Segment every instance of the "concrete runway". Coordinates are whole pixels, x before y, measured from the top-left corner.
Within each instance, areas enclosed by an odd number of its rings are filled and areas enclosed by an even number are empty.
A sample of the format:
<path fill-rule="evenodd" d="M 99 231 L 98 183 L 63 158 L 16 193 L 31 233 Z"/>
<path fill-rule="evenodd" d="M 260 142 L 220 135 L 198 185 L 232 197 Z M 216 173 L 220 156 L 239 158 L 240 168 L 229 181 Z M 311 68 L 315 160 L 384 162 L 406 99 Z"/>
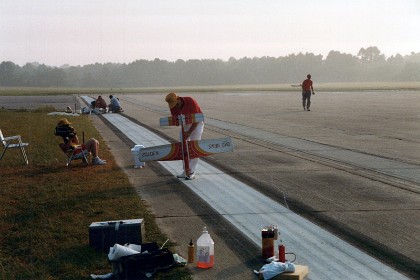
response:
<path fill-rule="evenodd" d="M 322 227 L 335 235 L 412 278 L 419 278 L 420 188 L 418 178 L 420 162 L 420 92 L 377 92 L 317 93 L 312 99 L 311 112 L 303 111 L 299 92 L 282 93 L 267 92 L 251 93 L 213 93 L 187 94 L 198 99 L 206 118 L 206 126 L 203 138 L 218 138 L 227 135 L 233 138 L 235 145 L 235 152 L 206 158 L 208 162 L 238 179 L 251 185 L 254 189 Z M 258 260 L 252 257 L 260 252 L 253 245 L 237 248 L 242 244 L 250 245 L 245 241 L 241 242 L 241 235 L 215 216 L 205 216 L 212 210 L 196 201 L 196 197 L 155 164 L 151 163 L 140 172 L 131 168 L 132 160 L 128 148 L 132 144 L 120 133 L 111 131 L 104 124 L 103 119 L 92 116 L 93 120 L 141 196 L 149 203 L 156 214 L 158 224 L 178 244 L 181 251 L 185 248 L 192 231 L 199 232 L 203 221 L 213 227 L 213 236 L 218 246 L 218 266 L 207 272 L 192 269 L 196 279 L 226 278 L 233 279 L 253 279 L 248 270 L 257 268 Z M 169 114 L 164 99 L 164 94 L 120 95 L 126 116 L 171 139 L 178 139 L 178 129 L 171 127 L 159 127 L 159 118 Z M 228 238 L 227 233 L 235 235 L 236 239 Z"/>
<path fill-rule="evenodd" d="M 252 184 L 254 188 L 280 203 L 285 204 L 284 196 L 289 208 L 384 262 L 412 276 L 418 275 L 419 253 L 419 183 L 418 179 L 420 160 L 419 122 L 420 96 L 418 92 L 371 92 L 319 93 L 312 98 L 311 112 L 302 111 L 300 93 L 238 93 L 192 94 L 200 103 L 206 117 L 206 126 L 203 138 L 216 138 L 226 135 L 233 136 L 236 148 L 234 153 L 214 156 L 208 160 L 228 173 Z M 133 118 L 153 129 L 174 139 L 178 137 L 177 128 L 159 127 L 158 118 L 169 114 L 164 100 L 164 95 L 152 94 L 148 95 L 119 95 L 125 110 L 124 114 Z M 305 143 L 300 147 L 290 147 L 291 143 Z"/>
<path fill-rule="evenodd" d="M 0 109 L 20 109 L 32 109 L 30 110 L 41 108 L 46 106 L 50 106 L 55 108 L 57 110 L 64 111 L 68 105 L 73 109 L 80 110 L 79 99 L 78 101 L 77 96 L 69 95 L 65 96 L 0 96 Z"/>

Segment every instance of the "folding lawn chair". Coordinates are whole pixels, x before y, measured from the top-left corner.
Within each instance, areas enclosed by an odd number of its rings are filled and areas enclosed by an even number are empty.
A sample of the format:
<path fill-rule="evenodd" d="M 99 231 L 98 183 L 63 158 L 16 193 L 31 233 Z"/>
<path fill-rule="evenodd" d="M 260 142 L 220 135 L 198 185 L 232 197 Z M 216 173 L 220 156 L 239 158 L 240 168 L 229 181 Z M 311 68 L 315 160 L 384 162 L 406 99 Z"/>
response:
<path fill-rule="evenodd" d="M 75 160 L 81 159 L 86 165 L 88 165 L 88 161 L 87 157 L 88 155 L 81 145 L 75 146 L 70 145 L 65 143 L 60 143 L 59 145 L 62 150 L 65 154 L 67 158 L 66 166 L 70 166 L 71 162 Z"/>
<path fill-rule="evenodd" d="M 4 137 L 0 128 L 0 141 L 4 147 L 4 149 L 1 154 L 0 156 L 0 160 L 2 159 L 5 153 L 8 148 L 20 148 L 22 153 L 23 158 L 26 164 L 28 165 L 28 160 L 24 147 L 30 145 L 27 143 L 22 143 L 21 136 L 19 135 L 7 137 Z M 17 143 L 13 143 L 12 145 L 12 141 L 17 141 Z"/>
<path fill-rule="evenodd" d="M 70 133 L 66 127 L 56 127 L 55 130 L 55 135 L 57 136 L 61 136 L 63 139 L 63 143 L 60 143 L 59 146 L 66 156 L 67 160 L 66 161 L 66 166 L 70 166 L 71 162 L 75 160 L 81 159 L 87 166 L 88 164 L 88 157 L 87 159 L 88 154 L 87 150 L 84 150 L 82 145 L 76 145 L 78 146 L 71 145 L 69 138 L 70 137 Z"/>

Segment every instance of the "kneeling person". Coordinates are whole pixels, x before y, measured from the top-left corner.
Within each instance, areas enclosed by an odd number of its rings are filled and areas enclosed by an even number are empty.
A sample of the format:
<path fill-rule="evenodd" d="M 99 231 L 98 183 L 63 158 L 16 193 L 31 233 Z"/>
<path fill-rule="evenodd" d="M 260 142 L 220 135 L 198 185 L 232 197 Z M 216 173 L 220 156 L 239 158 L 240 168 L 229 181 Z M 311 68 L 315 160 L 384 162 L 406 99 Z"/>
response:
<path fill-rule="evenodd" d="M 112 112 L 121 112 L 123 111 L 118 98 L 112 95 L 109 95 L 110 100 L 109 109 Z"/>

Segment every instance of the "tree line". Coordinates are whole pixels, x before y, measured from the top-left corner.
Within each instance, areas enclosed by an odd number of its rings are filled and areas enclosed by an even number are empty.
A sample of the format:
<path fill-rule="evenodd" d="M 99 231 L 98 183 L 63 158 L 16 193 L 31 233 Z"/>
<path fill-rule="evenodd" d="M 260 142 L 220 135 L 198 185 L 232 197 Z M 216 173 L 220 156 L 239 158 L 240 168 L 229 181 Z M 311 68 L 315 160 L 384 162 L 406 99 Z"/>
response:
<path fill-rule="evenodd" d="M 0 86 L 9 87 L 88 87 L 115 88 L 197 86 L 273 84 L 299 83 L 305 78 L 307 73 L 311 73 L 316 82 L 380 82 L 384 81 L 403 82 L 420 81 L 420 53 L 414 53 L 404 56 L 397 54 L 387 58 L 377 47 L 360 48 L 357 56 L 337 51 L 330 51 L 326 57 L 309 53 L 290 54 L 284 57 L 258 57 L 250 58 L 246 57 L 238 59 L 232 57 L 226 61 L 219 59 L 205 59 L 177 60 L 173 62 L 158 59 L 150 60 L 137 60 L 129 64 L 109 63 L 101 64 L 99 63 L 81 66 L 72 66 L 52 67 L 37 63 L 28 63 L 23 66 L 17 65 L 10 61 L 3 61 L 0 65 Z"/>

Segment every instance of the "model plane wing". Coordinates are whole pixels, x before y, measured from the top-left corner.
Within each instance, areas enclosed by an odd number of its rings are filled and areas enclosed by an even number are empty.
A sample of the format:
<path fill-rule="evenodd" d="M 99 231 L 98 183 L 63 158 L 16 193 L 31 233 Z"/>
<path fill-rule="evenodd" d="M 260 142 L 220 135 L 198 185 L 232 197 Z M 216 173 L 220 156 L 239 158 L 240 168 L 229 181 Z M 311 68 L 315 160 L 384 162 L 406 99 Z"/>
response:
<path fill-rule="evenodd" d="M 225 138 L 188 141 L 188 151 L 190 159 L 226 152 L 233 151 L 234 146 L 231 137 L 227 137 Z M 183 160 L 182 149 L 181 143 L 172 143 L 174 144 L 169 144 L 158 146 L 143 148 L 140 151 L 139 156 L 139 160 L 142 162 L 157 161 L 162 161 Z"/>
<path fill-rule="evenodd" d="M 234 146 L 231 137 L 225 137 L 227 138 L 213 139 L 209 139 L 192 141 L 188 141 L 188 150 L 190 159 L 192 158 L 196 158 L 200 157 L 207 156 L 219 153 L 223 153 L 233 151 Z"/>
<path fill-rule="evenodd" d="M 199 113 L 195 114 L 187 115 L 173 116 L 160 118 L 160 126 L 177 126 L 181 125 L 179 116 L 183 116 L 185 119 L 185 124 L 190 124 L 192 123 L 204 121 L 204 116 L 202 113 Z"/>
<path fill-rule="evenodd" d="M 175 143 L 173 144 L 169 144 L 158 146 L 144 148 L 140 150 L 139 157 L 140 161 L 144 162 L 151 161 L 162 161 L 181 160 L 183 159 L 182 154 L 182 150 L 181 143 Z"/>

